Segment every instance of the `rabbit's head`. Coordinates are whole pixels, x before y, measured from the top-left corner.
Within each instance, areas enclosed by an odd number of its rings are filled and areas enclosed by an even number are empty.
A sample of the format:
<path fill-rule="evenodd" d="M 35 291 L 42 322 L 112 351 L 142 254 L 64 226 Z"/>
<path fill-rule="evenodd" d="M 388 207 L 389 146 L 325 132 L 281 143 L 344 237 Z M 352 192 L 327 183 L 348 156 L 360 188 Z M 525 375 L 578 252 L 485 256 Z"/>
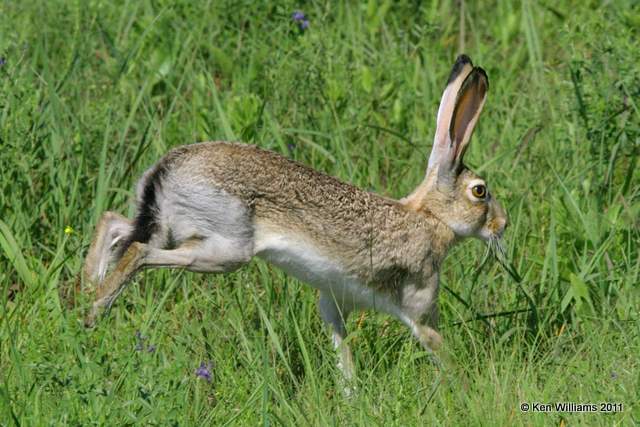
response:
<path fill-rule="evenodd" d="M 473 66 L 470 59 L 462 54 L 454 65 L 440 104 L 437 117 L 437 125 L 434 143 L 428 164 L 425 180 L 414 192 L 403 200 L 407 207 L 413 210 L 434 216 L 449 226 L 458 237 L 477 237 L 488 241 L 500 238 L 507 224 L 507 218 L 503 209 L 493 196 L 486 182 L 464 165 L 463 158 L 485 101 L 488 88 L 488 78 L 483 69 Z"/>

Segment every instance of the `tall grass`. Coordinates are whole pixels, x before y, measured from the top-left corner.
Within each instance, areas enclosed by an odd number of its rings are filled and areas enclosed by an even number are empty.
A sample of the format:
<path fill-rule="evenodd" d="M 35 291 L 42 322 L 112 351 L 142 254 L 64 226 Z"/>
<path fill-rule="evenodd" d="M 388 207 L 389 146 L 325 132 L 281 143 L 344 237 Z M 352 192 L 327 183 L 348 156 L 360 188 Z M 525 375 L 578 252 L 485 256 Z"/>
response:
<path fill-rule="evenodd" d="M 0 169 L 0 425 L 111 425 L 134 424 L 177 425 L 352 425 L 525 425 L 632 424 L 640 422 L 639 396 L 640 212 L 640 52 L 637 48 L 640 8 L 634 3 L 465 2 L 462 14 L 458 2 L 215 2 L 2 2 L 0 15 Z M 440 373 L 405 328 L 389 318 L 367 312 L 348 322 L 358 370 L 356 394 L 344 400 L 333 351 L 315 309 L 316 292 L 260 261 L 226 277 L 174 271 L 143 272 L 92 333 L 78 323 L 89 302 L 75 282 L 96 221 L 105 209 L 131 215 L 134 180 L 171 146 L 204 140 L 239 139 L 276 151 L 359 186 L 394 198 L 407 194 L 422 178 L 434 130 L 436 109 L 447 74 L 460 46 L 489 73 L 491 94 L 467 156 L 468 165 L 483 175 L 510 215 L 506 252 L 522 279 L 519 283 L 493 259 L 484 260 L 484 244 L 470 241 L 457 246 L 444 265 L 440 303 L 442 332 L 453 368 L 437 388 Z M 520 402 L 606 402 L 624 403 L 624 411 L 615 414 L 521 413 Z M 309 17 L 310 27 L 302 32 L 290 17 L 299 8 Z M 211 383 L 193 374 L 202 362 L 211 363 Z"/>

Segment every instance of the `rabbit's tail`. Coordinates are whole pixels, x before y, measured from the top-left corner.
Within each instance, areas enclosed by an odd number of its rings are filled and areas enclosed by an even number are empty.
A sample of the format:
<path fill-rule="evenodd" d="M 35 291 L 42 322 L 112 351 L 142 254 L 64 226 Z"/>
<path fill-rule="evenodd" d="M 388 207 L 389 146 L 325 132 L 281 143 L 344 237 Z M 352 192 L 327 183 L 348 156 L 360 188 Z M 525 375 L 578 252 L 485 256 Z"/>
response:
<path fill-rule="evenodd" d="M 138 184 L 137 197 L 137 213 L 134 219 L 132 231 L 127 237 L 123 244 L 119 248 L 116 258 L 120 258 L 133 242 L 148 243 L 160 228 L 159 213 L 160 215 L 159 199 L 162 193 L 162 187 L 164 178 L 168 170 L 168 166 L 166 162 L 161 162 L 153 168 L 146 172 Z"/>

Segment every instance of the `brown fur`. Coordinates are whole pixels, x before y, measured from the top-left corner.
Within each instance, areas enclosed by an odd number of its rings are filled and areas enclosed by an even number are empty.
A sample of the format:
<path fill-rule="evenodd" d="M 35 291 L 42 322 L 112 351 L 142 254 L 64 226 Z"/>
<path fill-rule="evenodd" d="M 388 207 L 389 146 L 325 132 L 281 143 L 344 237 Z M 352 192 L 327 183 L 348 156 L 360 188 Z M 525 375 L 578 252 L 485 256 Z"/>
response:
<path fill-rule="evenodd" d="M 166 167 L 178 176 L 200 174 L 207 177 L 214 185 L 240 198 L 250 207 L 256 221 L 288 229 L 307 236 L 330 255 L 347 262 L 345 268 L 372 287 L 393 286 L 394 281 L 389 279 L 390 275 L 399 274 L 430 276 L 436 272 L 455 236 L 448 227 L 427 211 L 418 212 L 399 202 L 363 190 L 272 152 L 251 145 L 222 142 L 213 142 L 184 146 L 168 154 L 165 161 L 172 163 Z"/>

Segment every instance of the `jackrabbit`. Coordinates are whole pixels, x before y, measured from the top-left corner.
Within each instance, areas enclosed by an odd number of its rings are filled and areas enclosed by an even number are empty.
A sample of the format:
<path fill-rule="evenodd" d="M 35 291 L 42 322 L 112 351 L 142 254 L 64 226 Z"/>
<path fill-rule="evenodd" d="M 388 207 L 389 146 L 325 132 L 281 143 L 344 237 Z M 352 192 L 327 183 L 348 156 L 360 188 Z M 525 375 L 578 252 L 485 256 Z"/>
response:
<path fill-rule="evenodd" d="M 137 186 L 137 215 L 133 221 L 111 212 L 103 213 L 84 264 L 84 273 L 96 290 L 95 302 L 84 323 L 90 327 L 100 312 L 109 308 L 135 273 L 144 268 L 171 267 L 200 272 L 222 273 L 235 270 L 257 255 L 320 291 L 319 307 L 322 318 L 332 327 L 334 345 L 339 351 L 339 365 L 347 379 L 352 377 L 354 368 L 350 348 L 342 341 L 346 338 L 345 320 L 353 310 L 371 308 L 394 316 L 406 324 L 429 351 L 438 348 L 442 340 L 437 329 L 438 271 L 450 247 L 466 236 L 488 240 L 500 238 L 506 226 L 506 215 L 481 178 L 464 166 L 463 157 L 486 98 L 488 80 L 484 71 L 463 54 L 456 61 L 443 94 L 437 116 L 437 130 L 424 181 L 409 196 L 397 201 L 365 191 L 272 152 L 241 143 L 212 142 L 187 145 L 173 149 L 143 175 Z"/>

